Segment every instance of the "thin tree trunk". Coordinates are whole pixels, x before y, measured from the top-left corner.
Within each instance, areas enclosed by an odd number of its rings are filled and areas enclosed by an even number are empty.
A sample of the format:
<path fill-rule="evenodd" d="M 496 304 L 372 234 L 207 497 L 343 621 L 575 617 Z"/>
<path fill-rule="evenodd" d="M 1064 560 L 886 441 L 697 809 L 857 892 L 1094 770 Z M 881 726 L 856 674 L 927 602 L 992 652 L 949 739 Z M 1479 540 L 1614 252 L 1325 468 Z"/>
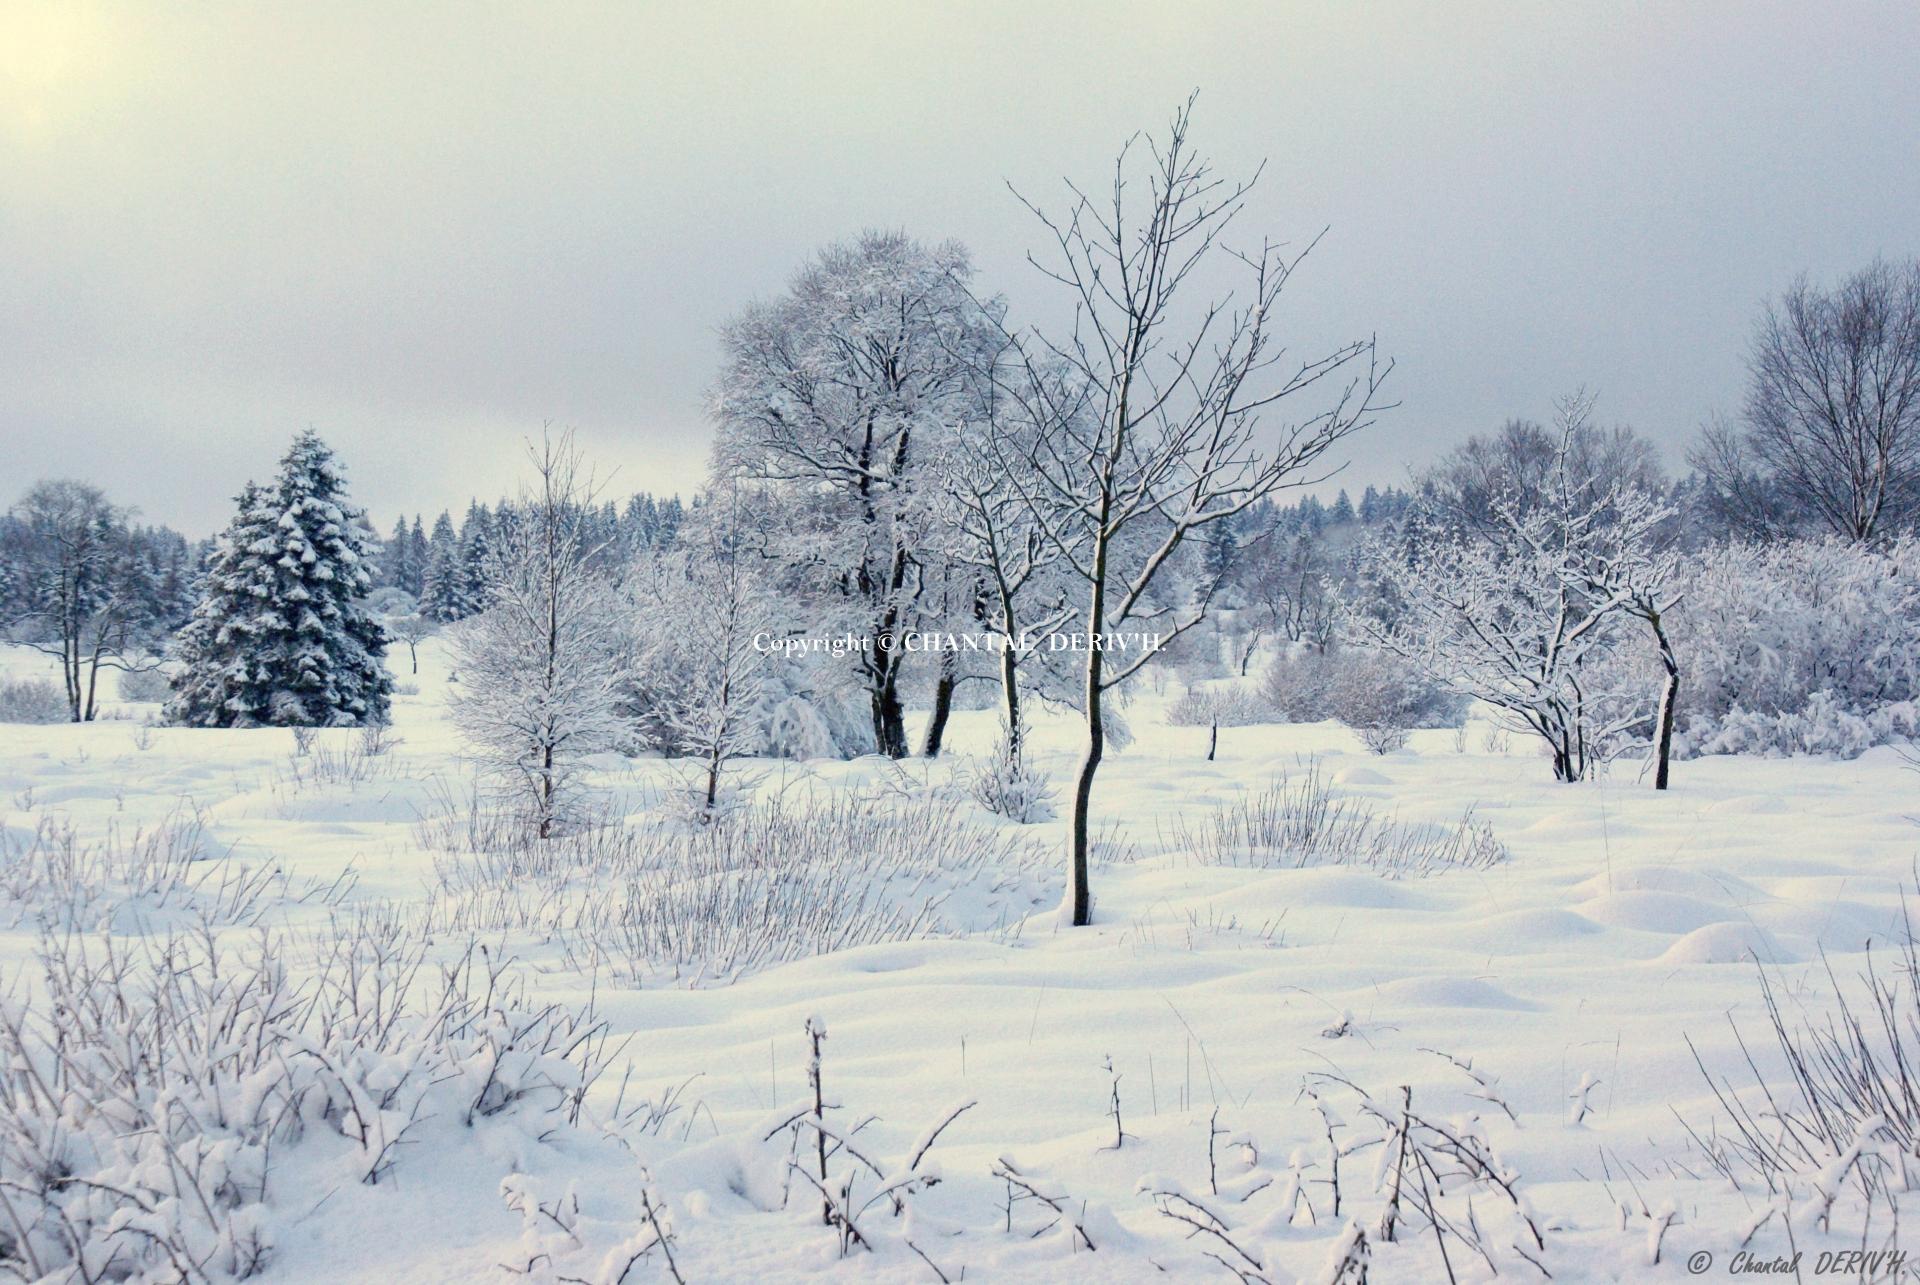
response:
<path fill-rule="evenodd" d="M 1022 750 L 1022 715 L 1018 683 L 1018 661 L 1010 639 L 1001 659 L 1001 674 L 1006 725 L 1007 754 L 1009 762 L 1016 765 L 1020 762 Z"/>
<path fill-rule="evenodd" d="M 1088 926 L 1092 917 L 1089 868 L 1091 787 L 1104 754 L 1105 737 L 1103 715 L 1103 652 L 1096 643 L 1104 629 L 1108 542 L 1104 529 L 1107 517 L 1107 497 L 1103 495 L 1100 514 L 1101 534 L 1095 539 L 1093 564 L 1091 569 L 1085 697 L 1087 747 L 1076 782 L 1070 831 L 1069 882 L 1066 898 L 1072 927 Z"/>
<path fill-rule="evenodd" d="M 951 651 L 943 651 L 936 686 L 932 713 L 926 735 L 923 753 L 926 758 L 937 758 L 941 754 L 945 730 L 951 713 L 957 680 L 955 656 Z"/>
<path fill-rule="evenodd" d="M 1214 761 L 1217 748 L 1218 730 L 1219 726 L 1217 721 L 1210 724 L 1210 732 L 1209 747 L 1206 760 L 1210 762 Z"/>
<path fill-rule="evenodd" d="M 1647 618 L 1655 637 L 1666 673 L 1658 709 L 1655 747 L 1656 761 L 1654 789 L 1661 790 L 1669 789 L 1671 750 L 1680 678 L 1677 659 L 1658 612 L 1652 612 Z"/>

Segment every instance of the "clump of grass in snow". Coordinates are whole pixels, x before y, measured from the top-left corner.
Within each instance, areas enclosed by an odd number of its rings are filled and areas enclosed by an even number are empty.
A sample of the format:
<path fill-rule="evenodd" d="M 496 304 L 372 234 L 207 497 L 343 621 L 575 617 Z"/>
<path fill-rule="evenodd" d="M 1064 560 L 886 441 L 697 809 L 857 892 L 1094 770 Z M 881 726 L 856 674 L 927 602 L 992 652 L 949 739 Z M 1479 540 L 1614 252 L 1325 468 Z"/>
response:
<path fill-rule="evenodd" d="M 1763 967 L 1758 975 L 1766 1019 L 1757 1033 L 1730 1016 L 1748 1084 L 1714 1073 L 1688 1036 L 1697 1066 L 1720 1105 L 1722 1120 L 1701 1130 L 1682 1122 L 1715 1170 L 1739 1190 L 1764 1190 L 1766 1197 L 1742 1232 L 1744 1246 L 1777 1217 L 1785 1239 L 1832 1231 L 1836 1213 L 1858 1220 L 1859 1232 L 1844 1234 L 1861 1248 L 1895 1247 L 1902 1204 L 1910 1204 L 1920 1147 L 1920 950 L 1903 909 L 1903 939 L 1894 969 L 1884 969 L 1868 954 L 1858 989 L 1850 990 L 1827 967 L 1834 1000 L 1823 1014 L 1791 1009 Z"/>
<path fill-rule="evenodd" d="M 252 923 L 273 903 L 294 898 L 285 873 L 273 862 L 246 862 L 212 842 L 200 812 L 183 808 L 156 826 L 128 829 L 110 822 L 97 836 L 86 837 L 67 817 L 41 816 L 31 835 L 0 834 L 0 920 L 36 920 L 53 927 L 130 929 L 161 912 L 176 911 L 216 925 Z M 307 889 L 299 896 L 329 899 L 343 882 Z"/>
<path fill-rule="evenodd" d="M 1405 820 L 1380 813 L 1364 801 L 1337 796 L 1312 760 L 1298 774 L 1283 775 L 1263 789 L 1222 805 L 1196 824 L 1177 819 L 1161 833 L 1165 849 L 1186 854 L 1202 864 L 1260 868 L 1300 868 L 1312 866 L 1356 866 L 1393 878 L 1427 875 L 1453 869 L 1481 869 L 1504 862 L 1510 855 L 1488 826 L 1475 820 L 1470 809 L 1454 826 Z"/>
<path fill-rule="evenodd" d="M 528 932 L 558 943 L 571 963 L 626 979 L 665 977 L 692 983 L 726 982 L 779 963 L 862 945 L 952 934 L 977 924 L 957 922 L 944 912 L 948 900 L 959 894 L 1010 919 L 1030 908 L 1038 882 L 1054 863 L 1046 847 L 1003 829 L 968 819 L 956 800 L 935 794 L 860 798 L 836 793 L 777 798 L 740 807 L 722 821 L 695 828 L 664 821 L 628 823 L 607 816 L 543 841 L 477 797 L 421 824 L 421 845 L 439 851 L 431 919 L 458 932 Z"/>

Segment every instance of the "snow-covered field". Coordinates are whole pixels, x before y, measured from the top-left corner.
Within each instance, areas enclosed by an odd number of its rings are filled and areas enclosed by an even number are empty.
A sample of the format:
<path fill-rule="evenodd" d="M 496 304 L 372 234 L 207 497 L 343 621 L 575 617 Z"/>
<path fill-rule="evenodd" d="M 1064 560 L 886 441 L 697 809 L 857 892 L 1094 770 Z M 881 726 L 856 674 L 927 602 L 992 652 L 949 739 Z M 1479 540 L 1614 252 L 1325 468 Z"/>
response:
<path fill-rule="evenodd" d="M 301 754 L 288 730 L 208 731 L 143 727 L 155 707 L 117 706 L 92 726 L 0 727 L 0 865 L 47 859 L 35 828 L 70 823 L 81 845 L 197 815 L 199 869 L 227 860 L 286 873 L 217 932 L 236 951 L 263 926 L 288 932 L 294 969 L 342 925 L 379 923 L 444 960 L 479 942 L 513 957 L 534 1001 L 586 1006 L 611 1025 L 610 1068 L 589 1091 L 581 1118 L 618 1126 L 566 1128 L 529 1111 L 424 1119 L 401 1137 L 376 1184 L 338 1147 L 290 1146 L 259 1210 L 269 1279 L 423 1281 L 505 1278 L 612 1280 L 653 1236 L 646 1209 L 655 1200 L 685 1280 L 990 1280 L 1326 1279 L 1350 1218 L 1369 1231 L 1375 1282 L 1488 1279 L 1489 1263 L 1407 1214 L 1392 1245 L 1377 1234 L 1394 1182 L 1392 1122 L 1411 1110 L 1496 1158 L 1498 1180 L 1462 1181 L 1436 1200 L 1491 1247 L 1502 1279 L 1602 1280 L 1683 1279 L 1701 1251 L 1723 1277 L 1770 1199 L 1763 1183 L 1719 1176 L 1696 1138 L 1729 1129 L 1694 1052 L 1716 1075 L 1751 1084 L 1736 1024 L 1764 1075 L 1778 1075 L 1753 956 L 1763 959 L 1781 997 L 1823 1013 L 1830 992 L 1901 941 L 1902 889 L 1920 849 L 1920 777 L 1891 750 L 1847 762 L 1722 757 L 1678 764 L 1671 793 L 1654 793 L 1625 764 L 1597 784 L 1557 785 L 1529 742 L 1469 729 L 1415 733 L 1409 749 L 1376 758 L 1335 725 L 1223 728 L 1217 762 L 1205 762 L 1207 729 L 1166 727 L 1159 697 L 1144 690 L 1127 715 L 1138 737 L 1098 778 L 1097 814 L 1115 827 L 1094 875 L 1097 925 L 1081 931 L 1054 926 L 1060 824 L 1013 827 L 946 786 L 995 740 L 992 712 L 960 713 L 942 761 L 745 765 L 761 796 L 833 796 L 871 809 L 930 807 L 964 846 L 998 835 L 989 863 L 915 872 L 895 853 L 873 898 L 913 935 L 715 977 L 582 946 L 611 939 L 615 889 L 576 889 L 568 929 L 547 882 L 520 887 L 521 929 L 476 887 L 473 854 L 434 850 L 433 820 L 461 807 L 470 784 L 446 710 L 444 653 L 428 643 L 416 693 L 395 700 L 396 746 L 369 759 L 353 732 L 321 732 Z M 1281 869 L 1201 864 L 1190 849 L 1213 811 L 1310 769 L 1335 792 L 1406 820 L 1455 825 L 1468 809 L 1508 851 L 1506 861 L 1400 879 L 1352 866 Z M 934 1141 L 901 1214 L 882 1196 L 860 1220 L 871 1246 L 843 1248 L 788 1155 L 811 1167 L 815 1134 L 780 1126 L 810 1104 L 808 1020 L 818 1020 L 828 1125 L 879 1169 L 903 1177 L 924 1133 L 972 1102 Z M 15 868 L 0 886 L 0 966 L 13 997 L 44 1005 L 36 914 Z M 129 939 L 189 928 L 212 883 L 199 874 L 201 902 L 130 892 L 85 907 L 79 927 Z M 674 781 L 659 760 L 606 758 L 593 782 L 610 808 L 642 819 Z M 1859 1216 L 1792 1222 L 1809 1280 L 1819 1251 L 1862 1247 Z M 1074 757 L 1071 718 L 1036 725 L 1036 761 L 1061 783 Z M 1745 1246 L 1757 1262 L 1790 1252 L 1787 1222 L 1774 1217 Z M 659 1250 L 633 1261 L 627 1280 L 671 1279 Z M 1013 1199 L 1003 1162 L 1059 1203 Z M 1335 1216 L 1327 1117 L 1346 1155 Z M 868 853 L 820 853 L 821 863 L 859 872 Z M 862 1172 L 852 1192 L 856 1209 L 879 1185 Z M 1882 1205 L 1865 1244 L 1888 1244 Z M 859 1164 L 836 1153 L 834 1181 Z"/>

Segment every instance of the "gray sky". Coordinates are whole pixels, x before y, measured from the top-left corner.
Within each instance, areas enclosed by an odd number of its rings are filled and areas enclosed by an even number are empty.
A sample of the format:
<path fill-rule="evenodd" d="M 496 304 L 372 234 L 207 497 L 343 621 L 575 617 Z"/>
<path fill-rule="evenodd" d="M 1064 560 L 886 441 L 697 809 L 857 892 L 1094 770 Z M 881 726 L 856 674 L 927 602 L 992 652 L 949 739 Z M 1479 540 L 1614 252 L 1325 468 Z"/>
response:
<path fill-rule="evenodd" d="M 773 293 L 816 246 L 873 225 L 963 241 L 1018 314 L 1046 315 L 1052 290 L 1021 260 L 1037 229 L 1004 184 L 1050 199 L 1062 174 L 1096 180 L 1128 132 L 1161 123 L 1198 86 L 1197 139 L 1226 171 L 1271 162 L 1247 227 L 1296 239 L 1331 226 L 1288 305 L 1304 345 L 1377 330 L 1403 404 L 1357 444 L 1351 482 L 1396 480 L 1456 439 L 1518 413 L 1544 417 L 1555 394 L 1584 383 L 1601 393 L 1601 418 L 1633 423 L 1677 457 L 1701 418 L 1738 400 L 1744 347 L 1758 303 L 1805 268 L 1821 278 L 1920 248 L 1920 7 L 1909 3 L 1052 3 L 876 3 L 95 5 L 14 0 L 0 12 L 0 504 L 41 474 L 85 475 L 153 519 L 204 535 L 225 520 L 231 495 L 309 425 L 337 446 L 375 519 L 506 493 L 518 477 L 518 442 L 546 421 L 575 428 L 626 489 L 691 490 L 702 474 L 710 431 L 701 414 L 721 320 L 747 300 Z"/>

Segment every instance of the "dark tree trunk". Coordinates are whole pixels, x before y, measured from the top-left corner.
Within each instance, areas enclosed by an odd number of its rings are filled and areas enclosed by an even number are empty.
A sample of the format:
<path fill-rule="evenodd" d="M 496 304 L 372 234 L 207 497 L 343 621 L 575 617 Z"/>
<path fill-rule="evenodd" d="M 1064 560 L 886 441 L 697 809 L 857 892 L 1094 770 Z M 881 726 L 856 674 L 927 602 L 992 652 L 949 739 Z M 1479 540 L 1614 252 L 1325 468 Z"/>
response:
<path fill-rule="evenodd" d="M 1648 620 L 1655 637 L 1666 674 L 1658 709 L 1655 745 L 1656 762 L 1654 789 L 1661 790 L 1669 789 L 1671 750 L 1680 678 L 1677 660 L 1659 613 L 1649 613 Z"/>
<path fill-rule="evenodd" d="M 926 735 L 923 754 L 928 758 L 937 758 L 941 752 L 946 726 L 951 713 L 957 680 L 956 665 L 952 651 L 942 652 L 940 671 L 935 689 L 933 709 Z"/>

